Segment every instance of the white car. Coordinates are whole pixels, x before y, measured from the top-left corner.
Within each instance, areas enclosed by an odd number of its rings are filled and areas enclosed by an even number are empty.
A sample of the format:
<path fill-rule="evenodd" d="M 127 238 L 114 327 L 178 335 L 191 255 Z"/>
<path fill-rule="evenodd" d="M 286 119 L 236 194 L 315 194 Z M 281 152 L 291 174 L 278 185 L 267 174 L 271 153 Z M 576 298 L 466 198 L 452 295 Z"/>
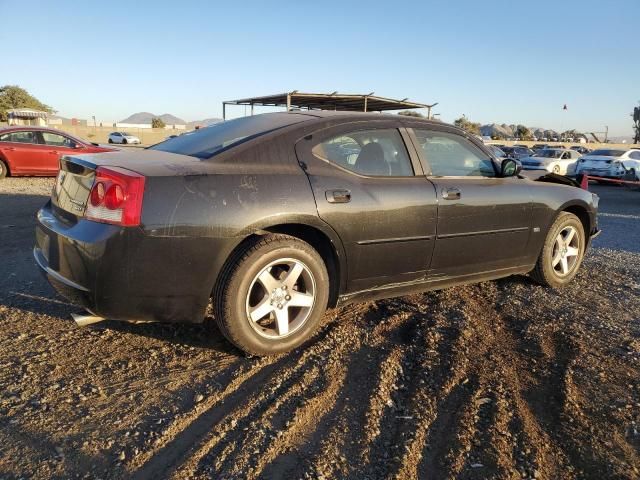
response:
<path fill-rule="evenodd" d="M 113 143 L 122 144 L 140 144 L 141 142 L 138 137 L 125 132 L 112 132 L 108 138 L 108 143 L 113 144 Z"/>
<path fill-rule="evenodd" d="M 578 160 L 582 155 L 578 152 L 573 150 L 561 148 L 548 148 L 537 151 L 534 155 L 520 159 L 524 170 L 544 170 L 548 172 L 563 175 L 572 175 L 576 174 L 576 167 Z"/>
<path fill-rule="evenodd" d="M 640 179 L 640 149 L 630 149 L 628 150 L 611 148 L 613 149 L 597 149 L 581 157 L 576 170 L 576 174 L 583 174 L 618 179 L 633 176 L 637 179 Z"/>

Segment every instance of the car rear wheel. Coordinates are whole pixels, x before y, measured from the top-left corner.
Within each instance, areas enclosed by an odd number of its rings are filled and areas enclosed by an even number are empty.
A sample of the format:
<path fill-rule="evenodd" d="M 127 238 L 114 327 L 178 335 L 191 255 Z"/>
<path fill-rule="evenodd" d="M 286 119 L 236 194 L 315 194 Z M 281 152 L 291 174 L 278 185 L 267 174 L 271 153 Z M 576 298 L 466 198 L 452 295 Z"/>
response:
<path fill-rule="evenodd" d="M 560 167 L 557 165 L 556 164 L 553 168 L 553 173 L 556 174 L 560 174 Z"/>
<path fill-rule="evenodd" d="M 574 278 L 582 262 L 586 245 L 584 229 L 580 220 L 575 215 L 568 212 L 561 212 L 549 230 L 543 248 L 536 265 L 531 275 L 538 283 L 555 288 L 563 287 Z"/>
<path fill-rule="evenodd" d="M 0 160 L 0 179 L 1 179 L 5 178 L 8 174 L 8 169 L 6 164 L 4 161 Z"/>
<path fill-rule="evenodd" d="M 113 140 L 110 138 L 109 137 L 108 142 L 109 144 L 113 144 Z"/>
<path fill-rule="evenodd" d="M 128 143 L 126 139 L 123 139 L 122 142 L 122 144 L 127 144 Z"/>
<path fill-rule="evenodd" d="M 310 337 L 318 327 L 327 306 L 329 291 L 329 279 L 325 264 L 318 252 L 305 242 L 297 238 L 281 234 L 264 236 L 251 241 L 228 261 L 215 289 L 213 299 L 215 320 L 220 330 L 229 341 L 242 350 L 253 355 L 268 355 L 288 351 L 298 346 Z"/>

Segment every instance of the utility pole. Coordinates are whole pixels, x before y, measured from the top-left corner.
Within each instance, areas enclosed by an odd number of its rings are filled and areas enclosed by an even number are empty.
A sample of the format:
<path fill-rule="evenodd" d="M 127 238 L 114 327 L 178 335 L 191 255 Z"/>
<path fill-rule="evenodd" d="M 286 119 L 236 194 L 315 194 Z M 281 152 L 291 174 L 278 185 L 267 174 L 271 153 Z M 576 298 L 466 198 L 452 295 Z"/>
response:
<path fill-rule="evenodd" d="M 635 135 L 634 136 L 634 144 L 639 144 L 640 142 L 640 106 L 636 106 L 632 115 L 633 116 L 634 124 Z"/>

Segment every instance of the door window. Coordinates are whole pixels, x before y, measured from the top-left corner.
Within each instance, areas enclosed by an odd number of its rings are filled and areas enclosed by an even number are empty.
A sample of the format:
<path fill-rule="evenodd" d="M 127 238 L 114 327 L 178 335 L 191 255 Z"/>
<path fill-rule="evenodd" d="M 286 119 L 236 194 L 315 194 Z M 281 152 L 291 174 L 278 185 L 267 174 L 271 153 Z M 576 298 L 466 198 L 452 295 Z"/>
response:
<path fill-rule="evenodd" d="M 635 151 L 630 153 L 629 157 L 632 159 L 640 160 L 640 151 Z"/>
<path fill-rule="evenodd" d="M 356 131 L 337 135 L 313 147 L 312 153 L 316 156 L 359 174 L 369 176 L 413 176 L 414 172 L 404 143 L 398 129 L 377 129 Z"/>
<path fill-rule="evenodd" d="M 69 138 L 62 135 L 52 133 L 48 132 L 42 132 L 42 135 L 44 142 L 46 145 L 63 147 L 74 148 L 76 143 Z"/>
<path fill-rule="evenodd" d="M 20 131 L 16 132 L 12 132 L 5 134 L 0 137 L 0 141 L 3 141 L 19 143 L 37 143 L 36 138 L 33 131 Z"/>
<path fill-rule="evenodd" d="M 493 163 L 489 155 L 484 152 L 467 139 L 459 135 L 443 132 L 424 130 L 415 130 L 415 134 L 419 144 L 431 168 L 431 174 L 435 176 L 471 176 L 494 177 L 495 171 Z"/>

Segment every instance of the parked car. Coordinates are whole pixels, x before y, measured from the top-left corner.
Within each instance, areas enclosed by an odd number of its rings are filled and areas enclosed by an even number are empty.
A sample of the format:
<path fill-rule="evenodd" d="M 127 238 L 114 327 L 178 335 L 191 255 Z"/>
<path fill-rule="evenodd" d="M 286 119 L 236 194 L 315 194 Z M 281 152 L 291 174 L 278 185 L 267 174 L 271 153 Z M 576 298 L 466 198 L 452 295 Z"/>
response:
<path fill-rule="evenodd" d="M 211 297 L 215 321 L 227 339 L 241 349 L 257 356 L 287 351 L 305 342 L 318 328 L 326 308 L 530 272 L 535 280 L 555 288 L 564 286 L 575 276 L 592 236 L 597 233 L 597 195 L 573 186 L 569 178 L 558 183 L 538 182 L 519 176 L 520 166 L 515 159 L 498 160 L 478 139 L 455 127 L 438 122 L 408 117 L 359 113 L 310 111 L 256 115 L 235 119 L 168 140 L 147 149 L 65 157 L 50 201 L 38 212 L 34 258 L 49 280 L 64 296 L 88 309 L 97 319 L 202 322 Z"/>
<path fill-rule="evenodd" d="M 141 142 L 138 137 L 125 132 L 111 132 L 108 137 L 108 143 L 121 144 L 140 144 Z"/>
<path fill-rule="evenodd" d="M 566 175 L 574 175 L 577 162 L 581 155 L 576 151 L 568 149 L 551 148 L 540 150 L 530 157 L 522 158 L 521 162 L 525 170 L 544 170 L 551 173 Z"/>
<path fill-rule="evenodd" d="M 624 177 L 635 176 L 639 178 L 638 174 L 640 171 L 640 150 L 632 149 L 605 149 L 595 150 L 581 157 L 576 168 L 576 174 L 583 174 L 608 178 L 620 179 Z"/>
<path fill-rule="evenodd" d="M 579 152 L 582 156 L 591 152 L 591 149 L 588 148 L 580 145 L 578 146 L 571 146 L 570 149 Z"/>
<path fill-rule="evenodd" d="M 531 156 L 535 153 L 526 147 L 510 146 L 511 147 L 506 146 L 501 148 L 505 154 L 507 158 L 519 159 Z"/>
<path fill-rule="evenodd" d="M 75 137 L 55 129 L 26 126 L 15 126 L 0 129 L 0 179 L 9 176 L 31 175 L 36 176 L 54 176 L 58 173 L 60 156 L 71 153 L 95 153 L 115 150 L 113 148 L 103 147 Z"/>
<path fill-rule="evenodd" d="M 540 150 L 543 150 L 548 148 L 552 148 L 550 145 L 546 144 L 536 144 L 531 147 L 532 152 L 533 151 L 536 152 Z"/>

